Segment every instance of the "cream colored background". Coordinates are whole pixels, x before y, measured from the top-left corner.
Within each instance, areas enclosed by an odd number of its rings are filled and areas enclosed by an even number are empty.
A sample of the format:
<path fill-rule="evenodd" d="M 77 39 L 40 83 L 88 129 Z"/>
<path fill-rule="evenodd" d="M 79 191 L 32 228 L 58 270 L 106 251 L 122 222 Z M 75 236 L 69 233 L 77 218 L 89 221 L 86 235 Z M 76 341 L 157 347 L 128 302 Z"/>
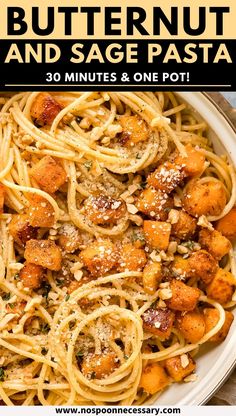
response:
<path fill-rule="evenodd" d="M 236 39 L 236 0 L 136 0 L 80 0 L 19 0 L 15 1 L 11 0 L 0 0 L 0 14 L 1 18 L 0 31 L 0 36 L 2 39 L 7 38 L 7 7 L 12 6 L 16 6 L 23 7 L 26 12 L 26 19 L 29 24 L 28 30 L 26 34 L 21 36 L 21 38 L 38 39 L 39 37 L 33 34 L 31 28 L 31 10 L 32 6 L 36 6 L 40 7 L 42 25 L 46 23 L 46 10 L 48 6 L 55 6 L 56 19 L 55 31 L 50 35 L 50 39 L 63 38 L 67 38 L 82 39 L 86 38 L 86 15 L 78 13 L 73 16 L 74 28 L 72 36 L 63 36 L 63 15 L 57 13 L 57 6 L 73 6 L 77 7 L 86 6 L 100 6 L 101 8 L 115 6 L 122 7 L 122 14 L 121 12 L 122 24 L 120 27 L 122 30 L 122 36 L 111 36 L 114 38 L 127 38 L 126 33 L 126 15 L 125 11 L 127 6 L 139 6 L 145 8 L 147 15 L 147 19 L 144 25 L 147 31 L 152 34 L 152 7 L 157 6 L 162 7 L 168 17 L 171 6 L 179 6 L 179 32 L 178 36 L 172 37 L 164 27 L 160 36 L 151 36 L 152 39 L 168 38 L 177 39 L 190 39 L 192 38 L 184 33 L 182 25 L 182 6 L 191 6 L 192 13 L 191 20 L 192 25 L 198 22 L 198 7 L 201 6 L 208 8 L 211 6 L 219 7 L 227 6 L 231 7 L 230 13 L 225 14 L 224 23 L 224 36 L 215 36 L 215 14 L 211 14 L 207 13 L 207 27 L 204 35 L 199 36 L 202 39 L 220 39 L 225 38 L 232 39 Z M 97 14 L 95 29 L 97 33 L 89 38 L 105 38 L 104 33 L 104 13 Z M 134 38 L 146 38 L 138 33 L 135 33 Z M 14 37 L 8 37 L 8 39 L 19 39 L 19 35 Z M 120 15 L 114 15 L 115 18 Z"/>

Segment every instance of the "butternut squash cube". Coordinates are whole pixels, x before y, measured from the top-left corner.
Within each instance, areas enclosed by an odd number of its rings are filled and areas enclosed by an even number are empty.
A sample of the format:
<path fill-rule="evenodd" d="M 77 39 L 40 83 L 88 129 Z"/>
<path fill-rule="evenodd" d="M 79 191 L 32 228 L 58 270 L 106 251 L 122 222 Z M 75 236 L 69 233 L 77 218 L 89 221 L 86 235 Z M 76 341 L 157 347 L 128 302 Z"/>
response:
<path fill-rule="evenodd" d="M 32 118 L 34 119 L 36 125 L 41 126 L 47 125 L 51 125 L 53 121 L 58 114 L 62 109 L 63 108 L 61 104 L 56 101 L 51 95 L 45 92 L 41 92 L 43 93 L 38 94 L 31 107 L 30 113 Z"/>
<path fill-rule="evenodd" d="M 227 214 L 217 222 L 216 226 L 216 230 L 220 232 L 227 238 L 232 242 L 235 242 L 236 238 L 236 207 L 233 207 L 229 213 Z"/>
<path fill-rule="evenodd" d="M 137 199 L 136 205 L 137 209 L 146 215 L 156 220 L 165 221 L 168 217 L 168 209 L 173 207 L 173 201 L 166 193 L 156 190 L 152 188 L 145 188 L 140 194 Z"/>
<path fill-rule="evenodd" d="M 223 235 L 219 231 L 215 230 L 211 231 L 207 229 L 204 229 L 200 231 L 199 236 L 199 242 L 203 248 L 204 247 L 215 259 L 219 260 L 224 256 L 229 253 L 232 247 L 231 242 Z"/>
<path fill-rule="evenodd" d="M 163 340 L 167 339 L 170 337 L 175 317 L 175 315 L 170 309 L 166 308 L 150 308 L 146 310 L 142 316 L 143 323 L 143 327 L 145 331 L 155 334 Z"/>
<path fill-rule="evenodd" d="M 205 284 L 209 284 L 214 278 L 218 269 L 218 263 L 212 255 L 205 250 L 201 250 L 194 252 L 190 255 L 189 260 L 189 264 L 192 270 L 192 274 L 196 277 L 201 279 Z"/>
<path fill-rule="evenodd" d="M 119 365 L 119 361 L 116 356 L 114 352 L 110 351 L 106 352 L 101 353 L 103 354 L 89 354 L 83 359 L 81 367 L 81 372 L 82 370 L 83 375 L 90 379 L 100 379 L 104 378 L 112 373 Z"/>
<path fill-rule="evenodd" d="M 149 185 L 164 192 L 169 193 L 173 191 L 185 177 L 185 174 L 181 166 L 173 163 L 167 162 L 165 162 L 165 163 L 161 165 L 152 173 L 148 176 L 147 181 Z"/>
<path fill-rule="evenodd" d="M 189 354 L 185 354 L 187 357 L 186 363 L 187 365 L 183 364 L 183 359 L 181 362 L 181 356 L 171 357 L 173 358 L 168 358 L 165 362 L 165 367 L 167 371 L 170 376 L 175 382 L 179 382 L 189 375 L 195 370 L 196 366 L 195 362 Z M 188 364 L 187 363 L 188 360 Z"/>
<path fill-rule="evenodd" d="M 169 223 L 156 221 L 145 220 L 143 224 L 143 226 L 145 238 L 148 244 L 153 248 L 161 251 L 162 250 L 166 251 L 168 247 L 171 230 L 171 226 Z"/>
<path fill-rule="evenodd" d="M 162 273 L 161 264 L 157 262 L 150 262 L 144 267 L 143 274 L 143 285 L 145 292 L 151 295 L 155 293 L 161 281 L 162 277 Z"/>
<path fill-rule="evenodd" d="M 142 271 L 147 261 L 146 255 L 143 249 L 139 248 L 136 248 L 134 245 L 130 244 L 124 244 L 121 249 L 119 262 L 118 269 L 120 272 L 128 270 L 131 271 Z"/>
<path fill-rule="evenodd" d="M 229 311 L 225 311 L 225 321 L 222 327 L 216 334 L 211 337 L 208 341 L 213 342 L 223 342 L 226 337 L 230 329 L 232 323 L 234 319 L 234 315 Z M 211 308 L 207 308 L 203 310 L 204 313 L 206 332 L 207 333 L 212 329 L 215 327 L 219 320 L 219 311 L 216 309 Z"/>
<path fill-rule="evenodd" d="M 133 146 L 141 141 L 146 141 L 149 137 L 149 129 L 147 124 L 143 119 L 136 115 L 132 116 L 127 116 L 125 115 L 120 117 L 119 121 L 123 129 L 121 136 L 119 139 L 120 143 L 125 146 Z"/>
<path fill-rule="evenodd" d="M 19 275 L 20 279 L 23 284 L 24 287 L 27 287 L 31 289 L 36 289 L 40 287 L 43 279 L 44 273 L 43 267 L 35 264 L 26 262 L 23 267 L 20 271 Z"/>
<path fill-rule="evenodd" d="M 84 265 L 94 277 L 102 276 L 108 272 L 116 266 L 118 261 L 118 254 L 116 246 L 111 241 L 107 240 L 101 241 L 96 241 L 92 243 L 85 249 L 81 251 L 79 256 L 82 261 Z"/>
<path fill-rule="evenodd" d="M 207 286 L 206 290 L 207 294 L 208 297 L 215 300 L 221 304 L 223 305 L 230 301 L 232 297 L 236 283 L 236 281 L 235 277 L 231 273 L 220 268 L 219 268 L 214 278 L 211 283 Z"/>
<path fill-rule="evenodd" d="M 190 311 L 190 312 L 179 314 L 177 318 L 177 325 L 180 331 L 186 340 L 187 342 L 195 344 L 196 343 L 204 336 L 205 332 L 205 322 L 204 315 L 197 311 Z"/>
<path fill-rule="evenodd" d="M 66 181 L 67 175 L 64 169 L 60 163 L 50 156 L 45 156 L 34 166 L 31 168 L 30 175 L 34 178 L 41 188 L 43 190 L 48 193 L 52 194 L 58 190 Z"/>
<path fill-rule="evenodd" d="M 35 194 L 30 194 L 28 198 L 30 202 L 30 206 L 28 210 L 28 215 L 30 224 L 34 227 L 51 227 L 54 225 L 55 221 L 55 214 L 54 209 L 50 203 L 44 198 L 39 195 Z"/>
<path fill-rule="evenodd" d="M 24 256 L 27 262 L 35 264 L 51 270 L 57 271 L 61 269 L 61 263 L 62 259 L 61 250 L 55 243 L 54 241 L 48 240 L 34 240 L 32 239 L 28 241 L 27 240 Z"/>
<path fill-rule="evenodd" d="M 181 311 L 191 311 L 195 309 L 199 298 L 200 296 L 200 290 L 197 288 L 191 287 L 180 281 L 175 279 L 173 279 L 170 283 L 170 288 L 172 293 L 172 297 L 169 299 L 165 300 L 165 302 L 170 309 Z"/>
<path fill-rule="evenodd" d="M 28 215 L 24 214 L 13 214 L 10 222 L 8 226 L 8 229 L 15 242 L 21 246 L 24 246 L 28 240 L 32 239 L 37 237 L 37 228 L 33 227 L 30 223 L 30 219 Z"/>
<path fill-rule="evenodd" d="M 150 364 L 149 364 L 143 369 L 139 384 L 139 387 L 144 389 L 145 392 L 151 395 L 152 395 L 165 388 L 170 384 L 170 380 L 164 369 L 160 364 L 156 363 L 152 363 Z"/>
<path fill-rule="evenodd" d="M 189 176 L 193 177 L 194 176 L 199 175 L 203 172 L 205 160 L 205 156 L 199 151 L 194 148 L 191 144 L 186 144 L 185 149 L 187 153 L 187 157 L 182 156 L 178 156 L 175 160 L 175 164 L 182 165 L 183 167 L 184 172 Z"/>

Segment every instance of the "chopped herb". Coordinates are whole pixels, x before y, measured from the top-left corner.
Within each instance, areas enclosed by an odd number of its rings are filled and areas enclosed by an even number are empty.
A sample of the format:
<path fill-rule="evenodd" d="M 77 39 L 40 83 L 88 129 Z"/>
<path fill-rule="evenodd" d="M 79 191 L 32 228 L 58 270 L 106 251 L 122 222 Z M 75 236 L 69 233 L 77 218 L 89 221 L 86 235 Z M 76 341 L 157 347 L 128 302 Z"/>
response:
<path fill-rule="evenodd" d="M 65 297 L 65 301 L 68 301 L 70 299 L 70 295 L 68 293 Z"/>
<path fill-rule="evenodd" d="M 18 273 L 14 275 L 14 280 L 19 280 L 19 273 Z"/>
<path fill-rule="evenodd" d="M 169 213 L 170 212 L 172 208 L 170 207 L 166 207 L 162 209 L 165 211 L 163 212 Z"/>
<path fill-rule="evenodd" d="M 136 153 L 136 159 L 141 159 L 142 157 L 142 155 L 138 153 L 137 155 Z"/>
<path fill-rule="evenodd" d="M 183 255 L 183 259 L 187 259 L 189 257 L 189 253 L 187 253 Z"/>
<path fill-rule="evenodd" d="M 43 347 L 41 350 L 41 353 L 44 355 L 46 355 L 48 351 L 47 349 Z"/>
<path fill-rule="evenodd" d="M 44 283 L 43 288 L 42 287 L 43 291 L 42 295 L 47 301 L 48 299 L 48 295 L 51 289 L 51 285 L 47 283 Z"/>
<path fill-rule="evenodd" d="M 12 310 L 14 308 L 16 304 L 14 303 L 8 303 L 9 306 Z"/>
<path fill-rule="evenodd" d="M 137 241 L 139 241 L 143 243 L 145 243 L 145 238 L 143 233 L 139 231 L 135 231 L 137 232 L 133 232 L 132 237 L 131 235 L 131 240 L 133 243 Z"/>
<path fill-rule="evenodd" d="M 84 165 L 87 170 L 90 171 L 91 168 L 93 163 L 92 160 L 89 160 L 85 162 Z"/>
<path fill-rule="evenodd" d="M 124 355 L 124 359 L 127 360 L 129 359 L 129 356 L 128 355 Z"/>
<path fill-rule="evenodd" d="M 91 379 L 95 379 L 96 377 L 96 372 L 93 371 L 91 374 Z"/>
<path fill-rule="evenodd" d="M 49 324 L 48 325 L 47 323 L 43 325 L 41 329 L 41 331 L 43 334 L 47 334 L 48 333 L 50 329 Z"/>
<path fill-rule="evenodd" d="M 189 241 L 183 243 L 183 245 L 191 250 L 193 250 L 195 242 L 194 244 L 194 241 L 189 240 Z"/>
<path fill-rule="evenodd" d="M 5 377 L 5 373 L 3 368 L 1 366 L 0 369 L 0 381 L 4 381 Z"/>
<path fill-rule="evenodd" d="M 145 189 L 146 185 L 146 181 L 144 181 L 140 183 L 140 187 L 143 189 Z"/>
<path fill-rule="evenodd" d="M 81 117 L 77 116 L 76 119 L 77 122 L 80 123 L 82 119 Z"/>
<path fill-rule="evenodd" d="M 10 293 L 7 293 L 3 295 L 2 298 L 4 301 L 8 301 L 10 299 L 11 295 Z"/>
<path fill-rule="evenodd" d="M 73 329 L 75 325 L 75 321 L 71 321 L 70 323 L 69 321 L 69 329 L 72 330 Z"/>
<path fill-rule="evenodd" d="M 79 351 L 76 353 L 76 357 L 79 358 L 83 357 L 84 355 L 85 354 L 81 351 Z"/>
<path fill-rule="evenodd" d="M 65 283 L 65 280 L 63 279 L 58 279 L 60 278 L 56 279 L 56 284 L 58 287 L 62 287 Z"/>

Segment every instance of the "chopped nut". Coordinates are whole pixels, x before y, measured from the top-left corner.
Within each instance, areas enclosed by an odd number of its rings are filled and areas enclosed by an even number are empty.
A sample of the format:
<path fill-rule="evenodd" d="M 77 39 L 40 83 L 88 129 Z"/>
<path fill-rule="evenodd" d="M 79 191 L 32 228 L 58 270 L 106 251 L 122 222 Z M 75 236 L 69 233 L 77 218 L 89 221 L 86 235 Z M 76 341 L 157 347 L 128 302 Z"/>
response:
<path fill-rule="evenodd" d="M 186 368 L 189 364 L 189 360 L 187 354 L 182 354 L 180 357 L 181 362 L 181 366 L 184 368 Z"/>
<path fill-rule="evenodd" d="M 168 253 L 174 254 L 176 252 L 177 248 L 177 242 L 175 241 L 173 241 L 169 243 L 168 250 L 167 249 Z"/>
<path fill-rule="evenodd" d="M 179 218 L 179 211 L 177 210 L 171 209 L 168 216 L 168 220 L 166 220 L 172 224 L 176 224 L 178 222 Z"/>
<path fill-rule="evenodd" d="M 83 275 L 83 272 L 81 270 L 77 270 L 74 274 L 75 279 L 78 281 L 80 281 Z"/>
<path fill-rule="evenodd" d="M 188 248 L 182 245 L 178 245 L 177 250 L 178 253 L 181 254 L 187 254 L 189 252 Z"/>
<path fill-rule="evenodd" d="M 183 381 L 186 382 L 193 382 L 197 380 L 198 378 L 197 374 L 190 374 L 189 376 L 185 377 Z"/>
<path fill-rule="evenodd" d="M 201 227 L 209 229 L 211 231 L 215 230 L 214 229 L 213 225 L 208 221 L 205 215 L 201 215 L 198 220 L 197 225 L 201 226 Z"/>
<path fill-rule="evenodd" d="M 136 206 L 132 204 L 127 203 L 127 208 L 128 212 L 134 215 L 135 214 L 139 211 L 138 210 Z"/>
<path fill-rule="evenodd" d="M 172 297 L 172 293 L 171 289 L 165 288 L 164 289 L 160 289 L 159 291 L 159 295 L 160 299 L 165 300 L 170 299 Z"/>

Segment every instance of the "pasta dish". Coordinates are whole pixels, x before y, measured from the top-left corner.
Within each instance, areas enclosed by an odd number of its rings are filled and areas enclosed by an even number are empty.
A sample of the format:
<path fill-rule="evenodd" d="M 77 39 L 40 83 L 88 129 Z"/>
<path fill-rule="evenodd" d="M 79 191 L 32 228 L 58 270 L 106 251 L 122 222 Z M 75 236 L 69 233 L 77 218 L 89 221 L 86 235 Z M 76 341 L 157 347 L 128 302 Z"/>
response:
<path fill-rule="evenodd" d="M 0 376 L 0 404 L 5 405 L 137 405 L 153 403 L 165 388 L 171 389 L 171 383 L 197 382 L 198 354 L 204 343 L 217 344 L 225 339 L 233 320 L 232 309 L 236 302 L 236 270 L 232 246 L 236 238 L 236 187 L 235 172 L 226 155 L 217 155 L 208 137 L 208 127 L 187 104 L 180 102 L 174 93 L 159 92 L 32 92 L 2 95 L 0 99 Z"/>

